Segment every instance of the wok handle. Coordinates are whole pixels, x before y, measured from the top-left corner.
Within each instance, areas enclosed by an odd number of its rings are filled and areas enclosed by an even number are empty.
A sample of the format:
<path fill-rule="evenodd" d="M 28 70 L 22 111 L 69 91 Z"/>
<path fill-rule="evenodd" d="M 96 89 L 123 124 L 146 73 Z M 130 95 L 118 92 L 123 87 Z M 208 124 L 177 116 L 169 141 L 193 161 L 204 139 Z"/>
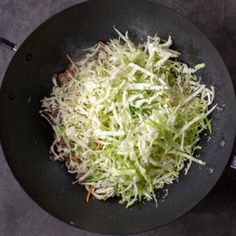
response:
<path fill-rule="evenodd" d="M 16 45 L 12 42 L 2 37 L 0 37 L 0 46 L 2 46 L 12 51 L 17 51 L 17 49 Z"/>

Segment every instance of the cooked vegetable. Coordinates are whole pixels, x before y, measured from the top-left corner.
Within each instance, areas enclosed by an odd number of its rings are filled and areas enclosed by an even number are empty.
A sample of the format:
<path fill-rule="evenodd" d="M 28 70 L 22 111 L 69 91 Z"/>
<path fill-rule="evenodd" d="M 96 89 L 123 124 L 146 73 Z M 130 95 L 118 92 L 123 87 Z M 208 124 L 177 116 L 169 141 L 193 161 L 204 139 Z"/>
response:
<path fill-rule="evenodd" d="M 128 37 L 128 32 L 124 35 L 115 29 L 119 36 L 119 39 L 112 39 L 106 44 L 100 42 L 90 49 L 82 61 L 74 62 L 68 54 L 67 57 L 71 63 L 71 68 L 64 73 L 53 77 L 54 86 L 51 95 L 42 100 L 42 109 L 41 113 L 51 125 L 55 133 L 55 140 L 51 147 L 52 159 L 64 161 L 70 173 L 76 174 L 76 183 L 84 185 L 88 192 L 86 199 L 88 201 L 91 194 L 100 201 L 116 196 L 120 197 L 120 203 L 126 203 L 127 207 L 144 199 L 157 201 L 155 190 L 162 189 L 179 178 L 180 171 L 184 169 L 186 175 L 193 162 L 202 165 L 206 164 L 194 155 L 195 151 L 201 148 L 199 145 L 200 133 L 207 128 L 211 131 L 211 122 L 208 116 L 217 106 L 208 107 L 213 103 L 214 96 L 214 87 L 207 88 L 194 73 L 205 66 L 200 64 L 191 69 L 187 64 L 177 61 L 180 52 L 170 49 L 172 42 L 171 36 L 165 43 L 157 36 L 152 37 L 148 36 L 146 42 L 138 44 L 133 43 Z"/>

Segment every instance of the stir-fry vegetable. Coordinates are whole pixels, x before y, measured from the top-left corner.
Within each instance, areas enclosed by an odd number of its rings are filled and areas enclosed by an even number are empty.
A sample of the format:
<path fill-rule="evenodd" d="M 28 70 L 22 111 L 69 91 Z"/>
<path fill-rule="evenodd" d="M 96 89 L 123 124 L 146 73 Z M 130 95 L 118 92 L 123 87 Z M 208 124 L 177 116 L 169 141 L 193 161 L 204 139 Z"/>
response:
<path fill-rule="evenodd" d="M 55 140 L 51 147 L 51 155 L 54 160 L 64 161 L 70 173 L 76 174 L 76 183 L 84 185 L 88 192 L 86 199 L 88 202 L 91 195 L 100 200 L 104 200 L 116 196 L 120 197 L 120 203 L 126 203 L 127 207 L 138 201 L 156 199 L 155 190 L 162 189 L 179 178 L 180 171 L 184 169 L 186 175 L 193 162 L 202 165 L 206 164 L 194 155 L 195 151 L 201 148 L 198 143 L 200 133 L 207 128 L 211 131 L 211 123 L 208 116 L 217 106 L 210 107 L 214 98 L 214 88 L 207 88 L 194 73 L 205 66 L 200 64 L 191 69 L 187 64 L 176 61 L 180 53 L 170 48 L 172 41 L 170 36 L 166 42 L 162 42 L 158 36 L 152 37 L 148 36 L 146 42 L 138 44 L 133 43 L 128 37 L 128 32 L 124 36 L 116 29 L 119 39 L 112 39 L 106 44 L 101 42 L 89 49 L 83 60 L 75 63 L 69 55 L 66 55 L 72 66 L 66 72 L 53 77 L 54 86 L 51 95 L 42 100 L 42 109 L 41 113 L 51 125 L 55 133 Z"/>

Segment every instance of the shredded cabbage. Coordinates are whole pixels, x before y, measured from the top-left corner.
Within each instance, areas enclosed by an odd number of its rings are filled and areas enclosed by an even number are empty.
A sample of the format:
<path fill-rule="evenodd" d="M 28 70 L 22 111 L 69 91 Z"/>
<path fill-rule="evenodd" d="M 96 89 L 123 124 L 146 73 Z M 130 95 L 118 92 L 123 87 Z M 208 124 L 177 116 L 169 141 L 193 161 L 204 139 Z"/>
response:
<path fill-rule="evenodd" d="M 145 43 L 135 44 L 128 37 L 128 32 L 124 35 L 115 29 L 118 34 L 118 39 L 112 39 L 106 44 L 100 42 L 90 49 L 82 60 L 74 62 L 69 58 L 72 64 L 71 68 L 65 73 L 63 83 L 59 82 L 57 76 L 52 77 L 54 85 L 51 95 L 42 99 L 42 109 L 41 113 L 51 125 L 55 133 L 55 140 L 51 147 L 51 154 L 54 160 L 64 161 L 70 173 L 76 174 L 76 182 L 85 186 L 89 194 L 100 200 L 105 200 L 111 197 L 118 196 L 121 203 L 125 203 L 128 208 L 137 201 L 154 199 L 157 203 L 156 190 L 162 189 L 179 178 L 182 169 L 186 175 L 193 162 L 203 166 L 205 162 L 197 158 L 194 154 L 196 150 L 202 148 L 199 145 L 200 133 L 207 128 L 211 131 L 211 121 L 207 116 L 215 109 L 216 105 L 209 107 L 213 102 L 215 94 L 214 87 L 207 88 L 194 73 L 204 67 L 204 63 L 197 65 L 193 68 L 177 60 L 180 53 L 170 48 L 172 41 L 171 37 L 164 43 L 157 35 L 153 37 L 147 36 Z"/>

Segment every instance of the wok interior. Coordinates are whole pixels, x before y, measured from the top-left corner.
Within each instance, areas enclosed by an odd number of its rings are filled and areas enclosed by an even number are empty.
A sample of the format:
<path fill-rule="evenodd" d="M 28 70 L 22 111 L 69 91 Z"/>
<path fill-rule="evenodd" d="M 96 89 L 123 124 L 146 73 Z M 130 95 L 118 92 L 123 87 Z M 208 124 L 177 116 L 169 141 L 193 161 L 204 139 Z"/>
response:
<path fill-rule="evenodd" d="M 55 16 L 38 28 L 23 44 L 10 64 L 2 86 L 0 104 L 1 140 L 7 160 L 17 179 L 29 195 L 41 206 L 53 215 L 68 223 L 72 222 L 75 226 L 92 231 L 107 233 L 127 233 L 143 231 L 166 223 L 183 214 L 199 202 L 212 187 L 221 174 L 228 159 L 232 145 L 234 133 L 232 122 L 234 118 L 234 99 L 232 99 L 233 90 L 228 73 L 220 57 L 212 45 L 201 32 L 181 17 L 165 8 L 147 1 L 124 1 L 103 0 L 88 2 L 73 7 Z M 192 66 L 203 61 L 207 66 L 200 74 L 205 84 L 216 86 L 216 103 L 225 104 L 223 112 L 213 112 L 213 132 L 211 141 L 206 143 L 206 138 L 202 139 L 203 149 L 200 153 L 203 160 L 208 163 L 200 169 L 198 165 L 193 165 L 188 175 L 181 177 L 179 183 L 169 187 L 169 194 L 166 200 L 156 208 L 154 202 L 137 204 L 128 210 L 115 199 L 104 202 L 93 199 L 90 203 L 86 205 L 85 198 L 86 194 L 84 188 L 77 185 L 72 185 L 73 178 L 60 163 L 48 161 L 48 152 L 53 139 L 53 132 L 49 125 L 39 114 L 41 98 L 49 95 L 52 88 L 51 78 L 54 73 L 65 70 L 68 65 L 65 55 L 69 52 L 76 60 L 84 55 L 83 49 L 92 46 L 100 40 L 106 41 L 115 36 L 113 24 L 122 32 L 129 31 L 132 39 L 136 41 L 144 41 L 147 35 L 153 35 L 157 33 L 162 39 L 167 39 L 168 35 L 173 35 L 174 47 L 182 52 L 180 59 Z M 225 147 L 221 148 L 217 145 L 223 138 L 226 142 Z M 209 168 L 214 168 L 214 172 L 209 174 Z"/>

